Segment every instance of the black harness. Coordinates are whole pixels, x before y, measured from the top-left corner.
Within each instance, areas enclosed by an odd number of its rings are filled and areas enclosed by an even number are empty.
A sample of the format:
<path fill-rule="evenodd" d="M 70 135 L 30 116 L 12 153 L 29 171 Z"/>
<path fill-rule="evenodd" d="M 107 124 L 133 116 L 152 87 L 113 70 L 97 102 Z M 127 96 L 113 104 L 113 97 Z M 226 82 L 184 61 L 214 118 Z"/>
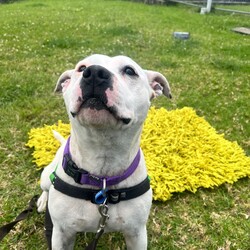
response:
<path fill-rule="evenodd" d="M 111 204 L 115 204 L 120 202 L 121 201 L 129 200 L 138 197 L 147 192 L 150 188 L 150 184 L 149 177 L 146 177 L 142 182 L 132 187 L 119 189 L 111 189 L 106 191 L 107 202 Z M 100 190 L 86 188 L 78 187 L 69 184 L 65 182 L 61 179 L 54 173 L 54 178 L 51 179 L 53 185 L 56 190 L 68 196 L 80 199 L 88 200 L 95 204 L 96 204 L 96 195 Z"/>

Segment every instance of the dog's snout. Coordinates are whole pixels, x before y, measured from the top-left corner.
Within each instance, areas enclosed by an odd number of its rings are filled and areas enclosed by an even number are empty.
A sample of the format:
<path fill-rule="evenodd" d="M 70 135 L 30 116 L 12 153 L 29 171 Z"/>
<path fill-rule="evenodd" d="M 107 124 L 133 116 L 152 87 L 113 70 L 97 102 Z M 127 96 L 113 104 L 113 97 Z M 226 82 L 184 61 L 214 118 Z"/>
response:
<path fill-rule="evenodd" d="M 111 75 L 110 71 L 109 71 L 105 68 L 101 66 L 97 65 L 92 65 L 85 69 L 85 70 L 83 73 L 83 78 L 87 84 L 94 84 L 96 85 L 106 83 L 111 79 Z"/>
<path fill-rule="evenodd" d="M 80 87 L 82 91 L 82 95 L 83 99 L 94 98 L 101 98 L 102 100 L 106 100 L 103 102 L 107 102 L 105 93 L 108 88 L 112 90 L 113 86 L 112 81 L 113 83 L 112 77 L 112 73 L 104 67 L 99 65 L 92 65 L 88 67 L 83 71 L 81 82 L 80 80 Z"/>

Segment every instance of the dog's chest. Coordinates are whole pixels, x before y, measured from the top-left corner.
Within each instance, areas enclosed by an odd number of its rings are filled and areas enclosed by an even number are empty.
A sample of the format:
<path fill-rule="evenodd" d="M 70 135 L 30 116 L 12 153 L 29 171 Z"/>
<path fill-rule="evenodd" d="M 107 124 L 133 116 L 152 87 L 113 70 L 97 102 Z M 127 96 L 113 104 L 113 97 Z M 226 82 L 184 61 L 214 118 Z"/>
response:
<path fill-rule="evenodd" d="M 54 200 L 49 205 L 50 212 L 53 217 L 52 219 L 66 228 L 71 229 L 78 232 L 96 232 L 98 228 L 101 216 L 98 209 L 99 205 L 94 204 L 88 201 L 76 199 L 59 194 L 54 195 L 50 193 L 50 200 Z M 123 231 L 129 228 L 133 228 L 133 225 L 143 224 L 147 216 L 144 215 L 148 213 L 148 210 L 142 203 L 139 210 L 137 205 L 142 202 L 140 198 L 134 203 L 130 201 L 124 201 L 117 204 L 108 204 L 108 210 L 109 218 L 106 225 L 105 230 L 106 232 L 117 231 Z"/>
<path fill-rule="evenodd" d="M 99 205 L 94 204 L 88 201 L 67 197 L 64 195 L 57 195 L 53 197 L 53 202 L 49 202 L 49 206 L 50 212 L 53 217 L 52 219 L 59 223 L 63 221 L 63 226 L 67 228 L 71 228 L 76 231 L 81 232 L 83 231 L 88 232 L 94 232 L 98 229 L 99 223 L 101 216 L 98 209 Z M 108 207 L 109 220 L 107 221 L 107 225 L 104 231 L 120 231 L 124 228 L 130 227 L 136 219 L 139 223 L 140 214 L 138 213 L 133 214 L 133 204 L 130 202 L 121 202 L 118 204 L 109 204 Z M 50 197 L 49 201 L 52 200 L 53 194 Z"/>

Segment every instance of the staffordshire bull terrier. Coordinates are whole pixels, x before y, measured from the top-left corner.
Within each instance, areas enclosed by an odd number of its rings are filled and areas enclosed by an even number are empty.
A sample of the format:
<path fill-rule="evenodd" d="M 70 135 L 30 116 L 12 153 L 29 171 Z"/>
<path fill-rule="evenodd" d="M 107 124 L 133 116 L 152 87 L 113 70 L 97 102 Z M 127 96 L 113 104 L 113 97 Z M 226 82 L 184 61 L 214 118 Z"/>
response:
<path fill-rule="evenodd" d="M 150 189 L 145 162 L 140 146 L 140 138 L 143 124 L 150 106 L 150 100 L 162 94 L 171 98 L 170 87 L 165 77 L 160 73 L 143 69 L 130 58 L 123 56 L 110 57 L 103 55 L 92 55 L 77 63 L 74 69 L 64 72 L 60 77 L 55 88 L 55 92 L 62 92 L 71 126 L 71 134 L 68 140 L 64 140 L 60 135 L 55 134 L 62 144 L 58 150 L 54 159 L 44 170 L 41 176 L 41 187 L 43 192 L 38 201 L 38 211 L 43 211 L 47 204 L 53 224 L 52 241 L 52 249 L 73 249 L 75 238 L 77 232 L 96 232 L 96 239 L 104 232 L 111 232 L 118 231 L 123 232 L 128 250 L 147 250 L 147 233 L 146 226 L 152 201 L 152 190 Z"/>

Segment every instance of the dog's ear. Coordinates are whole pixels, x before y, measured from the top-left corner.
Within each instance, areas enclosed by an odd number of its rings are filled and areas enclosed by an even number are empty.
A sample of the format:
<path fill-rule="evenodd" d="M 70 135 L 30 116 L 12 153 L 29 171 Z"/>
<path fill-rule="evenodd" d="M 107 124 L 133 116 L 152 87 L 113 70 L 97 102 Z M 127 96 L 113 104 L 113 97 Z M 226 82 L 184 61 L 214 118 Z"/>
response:
<path fill-rule="evenodd" d="M 154 94 L 153 98 L 159 96 L 163 94 L 169 98 L 171 99 L 172 97 L 170 88 L 169 84 L 167 80 L 161 73 L 153 71 L 147 70 L 144 71 L 146 72 L 149 82 L 149 83 L 154 92 Z"/>
<path fill-rule="evenodd" d="M 64 91 L 68 86 L 70 84 L 71 78 L 73 71 L 74 70 L 68 70 L 66 71 L 62 74 L 61 75 L 58 80 L 56 86 L 54 90 L 55 93 L 59 93 L 64 92 Z"/>

